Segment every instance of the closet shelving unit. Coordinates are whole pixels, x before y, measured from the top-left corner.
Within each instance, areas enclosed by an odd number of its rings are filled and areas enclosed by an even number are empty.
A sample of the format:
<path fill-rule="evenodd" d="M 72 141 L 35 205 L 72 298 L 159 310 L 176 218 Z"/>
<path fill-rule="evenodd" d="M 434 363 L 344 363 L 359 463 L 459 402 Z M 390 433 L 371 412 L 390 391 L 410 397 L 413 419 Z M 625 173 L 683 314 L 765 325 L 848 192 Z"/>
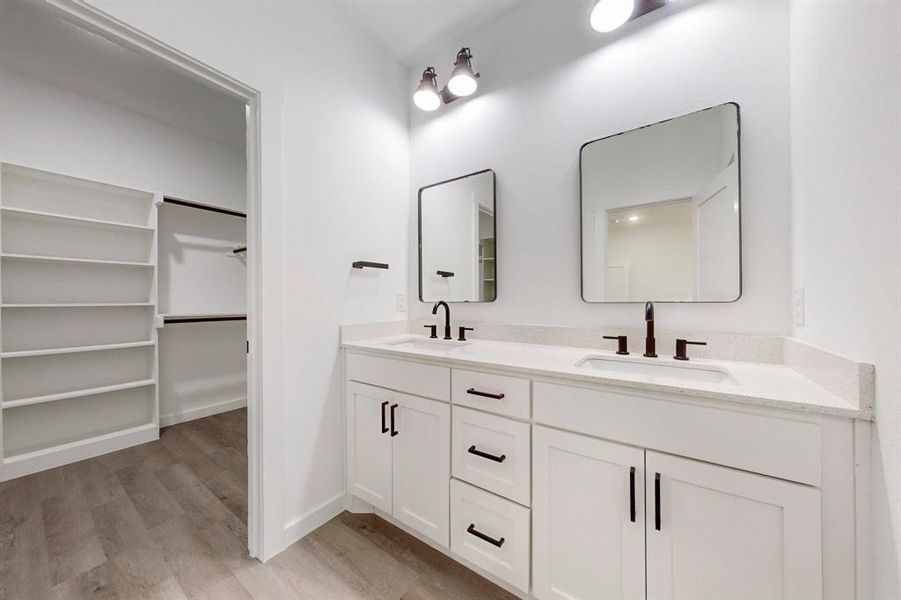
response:
<path fill-rule="evenodd" d="M 158 365 L 157 332 L 154 326 L 157 300 L 157 197 L 148 193 L 0 162 L 0 458 L 0 481 L 80 460 L 158 438 Z"/>
<path fill-rule="evenodd" d="M 168 324 L 203 323 L 238 321 L 246 320 L 246 313 L 228 313 L 207 312 L 203 313 L 170 313 L 160 314 L 157 323 L 157 327 L 162 327 Z M 162 202 L 174 205 L 215 214 L 219 214 L 246 219 L 246 213 L 232 209 L 166 196 Z M 247 255 L 247 244 L 233 247 L 228 253 L 232 256 Z"/>
<path fill-rule="evenodd" d="M 480 290 L 482 299 L 494 298 L 496 281 L 495 238 L 480 238 L 480 243 L 479 247 L 480 259 L 479 272 L 481 289 Z"/>

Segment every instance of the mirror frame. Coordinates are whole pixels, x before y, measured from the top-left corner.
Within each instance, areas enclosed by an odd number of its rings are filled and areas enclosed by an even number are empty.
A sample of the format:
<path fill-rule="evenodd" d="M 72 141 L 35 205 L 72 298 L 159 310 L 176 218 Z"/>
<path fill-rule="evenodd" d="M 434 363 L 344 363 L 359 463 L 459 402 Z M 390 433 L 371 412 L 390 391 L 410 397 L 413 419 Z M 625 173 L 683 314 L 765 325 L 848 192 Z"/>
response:
<path fill-rule="evenodd" d="M 743 206 L 742 188 L 741 135 L 741 118 L 740 105 L 736 102 L 730 101 L 666 119 L 653 123 L 599 138 L 583 143 L 579 151 L 579 237 L 580 297 L 583 302 L 589 304 L 642 304 L 649 301 L 658 304 L 726 304 L 738 302 L 742 297 L 744 289 L 743 264 L 744 260 L 742 216 Z M 728 105 L 735 106 L 737 131 L 738 193 L 739 213 L 738 217 L 739 261 L 739 284 L 738 295 L 732 300 L 656 300 L 652 299 L 629 301 L 597 301 L 587 300 L 584 295 L 584 257 L 582 252 L 584 231 L 583 214 L 583 154 L 586 147 L 591 144 L 651 127 L 676 119 Z"/>
<path fill-rule="evenodd" d="M 495 264 L 495 297 L 490 300 L 443 300 L 448 303 L 491 303 L 496 301 L 498 296 L 498 252 L 497 235 L 498 213 L 497 182 L 496 172 L 489 168 L 456 177 L 419 188 L 417 213 L 418 225 L 418 275 L 419 301 L 423 303 L 430 303 L 439 301 L 427 301 L 423 299 L 422 245 L 422 195 L 425 190 L 470 177 L 486 173 L 491 173 L 493 178 L 494 218 Z"/>

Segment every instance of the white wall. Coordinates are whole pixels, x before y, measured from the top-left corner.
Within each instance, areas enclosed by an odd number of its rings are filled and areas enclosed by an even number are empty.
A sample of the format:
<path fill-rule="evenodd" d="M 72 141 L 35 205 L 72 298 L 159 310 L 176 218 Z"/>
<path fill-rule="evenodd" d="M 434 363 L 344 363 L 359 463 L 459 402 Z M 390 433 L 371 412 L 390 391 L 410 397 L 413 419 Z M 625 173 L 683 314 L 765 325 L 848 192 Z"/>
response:
<path fill-rule="evenodd" d="M 244 159 L 243 150 L 186 133 L 176 128 L 5 68 L 0 67 L 0 159 L 44 169 L 151 191 L 157 191 L 201 202 L 244 209 Z"/>
<path fill-rule="evenodd" d="M 876 365 L 876 432 L 872 446 L 872 499 L 875 599 L 901 598 L 899 580 L 901 548 L 901 321 L 901 99 L 901 4 L 890 2 L 797 2 L 792 3 L 791 19 L 792 29 L 792 158 L 794 286 L 805 288 L 806 324 L 793 328 L 795 336 L 811 343 Z"/>
<path fill-rule="evenodd" d="M 677 204 L 647 207 L 641 213 L 649 222 L 630 223 L 625 220 L 628 212 L 618 213 L 623 218 L 619 225 L 607 225 L 606 254 L 604 266 L 596 269 L 603 275 L 608 265 L 627 265 L 629 286 L 624 297 L 635 300 L 661 297 L 688 300 L 694 297 L 694 273 L 696 249 L 693 225 L 694 206 L 689 202 L 682 202 Z M 598 293 L 598 298 L 614 298 L 609 291 Z M 586 273 L 586 280 L 592 274 Z"/>
<path fill-rule="evenodd" d="M 247 278 L 246 255 L 228 256 L 231 250 L 246 243 L 246 220 L 235 216 L 214 213 L 165 203 L 159 208 L 158 241 L 159 313 L 180 315 L 203 314 L 233 314 L 246 312 Z M 247 388 L 246 321 L 169 324 L 160 331 L 160 421 L 163 426 L 238 408 L 246 404 Z"/>
<path fill-rule="evenodd" d="M 410 97 L 405 71 L 357 29 L 333 6 L 321 3 L 277 2 L 174 2 L 91 0 L 92 4 L 192 56 L 262 91 L 263 163 L 263 386 L 265 518 L 268 556 L 344 503 L 343 385 L 338 350 L 338 324 L 406 318 L 396 311 L 396 292 L 407 292 L 408 136 L 407 122 Z M 354 270 L 349 267 L 355 259 L 389 262 L 389 271 Z M 277 541 L 273 521 L 283 524 L 282 539 Z"/>
<path fill-rule="evenodd" d="M 696 4 L 674 3 L 624 27 L 622 34 L 602 36 L 588 27 L 589 2 L 528 2 L 455 44 L 432 52 L 409 74 L 410 90 L 426 65 L 434 65 L 444 83 L 456 51 L 464 44 L 473 48 L 475 66 L 482 74 L 478 95 L 427 114 L 414 110 L 411 137 L 411 189 L 487 167 L 498 173 L 498 302 L 454 307 L 455 316 L 468 319 L 528 323 L 633 326 L 642 319 L 639 305 L 588 305 L 580 300 L 578 149 L 584 142 L 730 101 L 740 103 L 742 120 L 744 281 L 746 294 L 735 304 L 659 305 L 657 315 L 660 328 L 675 330 L 787 333 L 789 329 L 790 264 L 786 259 L 789 253 L 788 8 L 786 2 L 736 2 L 713 0 Z M 414 302 L 410 312 L 415 316 L 426 316 L 429 306 Z M 411 206 L 410 223 L 415 223 L 415 206 Z M 415 250 L 415 227 L 409 245 Z"/>

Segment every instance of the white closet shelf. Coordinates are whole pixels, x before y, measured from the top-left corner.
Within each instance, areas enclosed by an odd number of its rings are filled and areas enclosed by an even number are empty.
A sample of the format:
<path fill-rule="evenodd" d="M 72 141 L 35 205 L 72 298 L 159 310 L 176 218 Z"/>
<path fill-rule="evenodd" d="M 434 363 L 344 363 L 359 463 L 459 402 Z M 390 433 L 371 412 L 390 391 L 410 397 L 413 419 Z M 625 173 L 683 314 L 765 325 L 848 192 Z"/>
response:
<path fill-rule="evenodd" d="M 0 208 L 0 211 L 12 215 L 18 215 L 30 217 L 38 219 L 67 221 L 79 224 L 101 227 L 121 229 L 130 229 L 143 232 L 152 232 L 155 230 L 151 227 L 114 221 L 112 221 L 88 218 L 26 209 L 5 206 Z"/>
<path fill-rule="evenodd" d="M 141 302 L 131 303 L 124 302 L 120 303 L 45 303 L 41 304 L 35 303 L 10 303 L 0 304 L 0 308 L 86 308 L 109 307 L 150 307 L 155 305 L 153 303 Z"/>
<path fill-rule="evenodd" d="M 7 409 L 74 398 L 97 395 L 105 393 L 131 389 L 152 386 L 156 383 L 154 379 L 146 379 L 137 381 L 98 387 L 25 398 L 14 400 L 6 401 L 2 403 L 2 408 Z"/>
<path fill-rule="evenodd" d="M 88 346 L 30 350 L 4 352 L 0 354 L 0 358 L 15 358 L 51 355 L 101 351 L 154 346 L 155 341 L 142 341 L 138 342 L 130 342 Z"/>
<path fill-rule="evenodd" d="M 66 257 L 59 257 L 36 255 L 3 253 L 0 257 L 4 260 L 13 260 L 22 261 L 43 262 L 63 264 L 78 264 L 108 266 L 117 266 L 147 268 L 152 268 L 156 266 L 152 263 L 124 261 L 119 261 Z"/>

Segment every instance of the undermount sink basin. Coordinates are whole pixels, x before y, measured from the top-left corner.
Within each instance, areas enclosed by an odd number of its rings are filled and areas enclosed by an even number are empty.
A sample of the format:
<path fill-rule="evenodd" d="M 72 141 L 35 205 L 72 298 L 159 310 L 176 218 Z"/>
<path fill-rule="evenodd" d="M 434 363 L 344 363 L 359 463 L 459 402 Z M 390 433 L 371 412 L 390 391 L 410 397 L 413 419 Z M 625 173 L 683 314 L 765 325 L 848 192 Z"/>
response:
<path fill-rule="evenodd" d="M 625 374 L 650 377 L 658 377 L 692 383 L 736 383 L 732 375 L 724 369 L 708 365 L 674 364 L 638 360 L 631 360 L 608 357 L 588 356 L 576 363 L 576 367 L 585 368 L 617 374 Z"/>
<path fill-rule="evenodd" d="M 385 344 L 400 349 L 407 349 L 433 351 L 445 351 L 468 345 L 470 342 L 462 342 L 455 340 L 446 340 L 416 337 L 412 338 L 393 340 Z"/>

